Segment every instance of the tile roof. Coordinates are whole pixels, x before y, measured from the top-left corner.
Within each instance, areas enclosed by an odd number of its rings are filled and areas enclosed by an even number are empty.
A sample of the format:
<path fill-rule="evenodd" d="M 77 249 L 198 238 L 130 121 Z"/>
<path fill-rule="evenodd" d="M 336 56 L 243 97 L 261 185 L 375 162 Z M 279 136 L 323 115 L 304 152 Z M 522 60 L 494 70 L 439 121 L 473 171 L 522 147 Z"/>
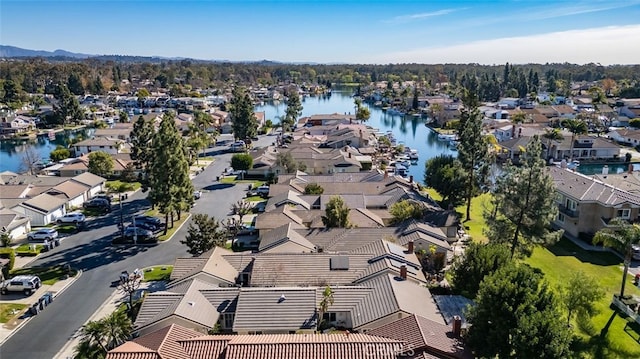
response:
<path fill-rule="evenodd" d="M 172 272 L 170 277 L 171 283 L 177 283 L 200 273 L 203 273 L 231 284 L 235 283 L 236 279 L 238 275 L 238 271 L 230 264 L 226 261 L 224 256 L 234 253 L 222 247 L 214 247 L 212 250 L 198 257 L 177 258 Z"/>
<path fill-rule="evenodd" d="M 94 187 L 106 182 L 106 179 L 96 175 L 89 172 L 85 172 L 72 178 L 72 180 L 89 186 Z"/>
<path fill-rule="evenodd" d="M 233 327 L 234 331 L 286 330 L 291 331 L 303 329 L 312 329 L 316 327 L 316 288 L 292 288 L 280 287 L 278 288 L 243 288 L 239 295 Z"/>
<path fill-rule="evenodd" d="M 171 324 L 161 329 L 143 336 L 134 339 L 112 350 L 107 354 L 106 359 L 152 359 L 190 359 L 192 358 L 179 342 L 179 341 L 201 336 L 202 334 L 185 328 L 175 324 Z"/>
<path fill-rule="evenodd" d="M 304 237 L 294 230 L 295 226 L 291 223 L 287 223 L 287 224 L 273 229 L 265 234 L 260 236 L 260 240 L 259 251 L 262 252 L 278 246 L 287 242 L 294 243 L 301 247 L 301 250 L 310 251 L 315 250 L 315 246 Z"/>
<path fill-rule="evenodd" d="M 16 185 L 0 185 L 0 198 L 4 199 L 5 198 L 9 199 L 10 198 L 23 198 L 28 192 L 30 186 L 28 184 Z"/>
<path fill-rule="evenodd" d="M 45 193 L 43 193 L 22 203 L 21 205 L 35 210 L 44 213 L 48 213 L 64 205 L 68 202 L 66 198 L 61 198 L 55 197 Z"/>
<path fill-rule="evenodd" d="M 431 320 L 416 314 L 400 319 L 369 331 L 368 334 L 389 338 L 406 341 L 408 346 L 415 351 L 419 351 L 424 350 L 437 357 L 443 355 L 447 358 L 458 358 L 462 359 L 473 358 L 472 354 L 465 349 L 461 340 L 454 337 L 449 326 Z"/>
<path fill-rule="evenodd" d="M 581 202 L 585 202 L 598 203 L 605 206 L 613 206 L 624 203 L 631 203 L 635 205 L 640 205 L 640 195 L 635 194 L 624 191 L 585 175 L 580 174 L 567 169 L 552 166 L 547 168 L 548 173 L 553 179 L 555 185 L 558 191 Z"/>
<path fill-rule="evenodd" d="M 64 194 L 68 199 L 72 199 L 77 197 L 83 194 L 89 190 L 90 186 L 81 183 L 73 180 L 68 180 L 52 188 L 52 190 L 60 192 Z M 51 194 L 53 193 L 48 193 Z"/>

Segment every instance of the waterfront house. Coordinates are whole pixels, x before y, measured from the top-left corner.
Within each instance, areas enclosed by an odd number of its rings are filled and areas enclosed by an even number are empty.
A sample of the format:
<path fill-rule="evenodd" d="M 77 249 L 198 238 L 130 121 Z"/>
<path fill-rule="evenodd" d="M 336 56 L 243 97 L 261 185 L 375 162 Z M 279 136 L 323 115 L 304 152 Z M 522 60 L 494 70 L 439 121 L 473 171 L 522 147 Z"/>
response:
<path fill-rule="evenodd" d="M 564 159 L 583 160 L 614 160 L 620 158 L 621 149 L 618 145 L 604 138 L 587 136 L 576 136 L 572 147 L 572 135 L 563 133 L 564 137 L 561 141 L 551 141 L 550 146 L 548 140 L 542 139 L 543 150 L 547 155 L 545 156 L 558 160 Z M 526 136 L 522 136 L 498 143 L 502 150 L 499 156 L 501 160 L 511 159 L 514 164 L 518 162 L 522 150 L 526 147 L 531 140 L 532 135 Z"/>
<path fill-rule="evenodd" d="M 635 129 L 629 128 L 631 129 L 617 129 L 609 132 L 608 137 L 621 144 L 635 147 L 640 145 L 640 129 Z"/>
<path fill-rule="evenodd" d="M 14 135 L 26 133 L 35 129 L 36 127 L 35 120 L 34 118 L 23 115 L 8 114 L 4 111 L 0 116 L 0 135 Z"/>
<path fill-rule="evenodd" d="M 102 138 L 94 138 L 75 143 L 72 147 L 77 157 L 90 153 L 94 151 L 100 151 L 105 152 L 109 154 L 115 154 L 120 153 L 122 147 L 122 141 L 114 139 Z"/>
<path fill-rule="evenodd" d="M 559 213 L 553 224 L 562 229 L 568 234 L 574 237 L 585 235 L 593 235 L 599 230 L 608 226 L 611 219 L 618 217 L 634 222 L 639 221 L 640 195 L 623 190 L 589 176 L 584 175 L 565 168 L 555 167 L 548 167 L 548 173 L 552 178 L 556 188 Z"/>

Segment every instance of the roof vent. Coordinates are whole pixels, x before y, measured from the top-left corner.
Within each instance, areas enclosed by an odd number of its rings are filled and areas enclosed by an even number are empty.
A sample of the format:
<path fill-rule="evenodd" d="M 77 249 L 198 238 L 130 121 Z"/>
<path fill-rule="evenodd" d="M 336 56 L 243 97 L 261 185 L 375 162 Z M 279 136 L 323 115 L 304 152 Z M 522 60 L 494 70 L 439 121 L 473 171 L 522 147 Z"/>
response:
<path fill-rule="evenodd" d="M 187 302 L 187 304 L 193 307 L 194 305 L 195 307 L 195 302 L 191 301 Z"/>
<path fill-rule="evenodd" d="M 286 297 L 283 293 L 278 300 L 278 303 L 281 303 L 285 301 L 286 299 Z"/>

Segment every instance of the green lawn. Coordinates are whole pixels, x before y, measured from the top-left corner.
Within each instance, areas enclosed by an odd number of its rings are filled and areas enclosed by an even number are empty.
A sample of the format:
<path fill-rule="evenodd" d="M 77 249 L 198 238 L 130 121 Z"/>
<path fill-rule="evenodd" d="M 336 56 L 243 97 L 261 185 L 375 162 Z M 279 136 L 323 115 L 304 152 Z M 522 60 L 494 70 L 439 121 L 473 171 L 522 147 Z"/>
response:
<path fill-rule="evenodd" d="M 588 358 L 640 358 L 640 345 L 636 340 L 640 335 L 640 333 L 625 328 L 626 320 L 609 308 L 613 294 L 619 293 L 622 276 L 622 261 L 615 255 L 608 253 L 592 252 L 583 250 L 568 240 L 564 239 L 555 245 L 548 248 L 536 248 L 531 257 L 525 261 L 532 266 L 541 269 L 545 274 L 546 279 L 556 288 L 567 281 L 570 276 L 577 271 L 581 271 L 597 280 L 606 293 L 605 297 L 598 302 L 599 314 L 592 318 L 592 328 L 584 328 L 574 323 L 575 332 L 579 337 L 575 350 L 585 354 Z M 632 285 L 632 277 L 629 275 L 626 288 L 626 294 L 640 295 L 640 290 Z"/>
<path fill-rule="evenodd" d="M 35 245 L 35 250 L 32 249 L 32 244 L 26 244 L 26 243 L 19 246 L 15 249 L 15 252 L 16 256 L 35 256 L 39 254 L 44 249 L 44 245 L 38 244 Z"/>
<path fill-rule="evenodd" d="M 110 189 L 115 189 L 119 187 L 123 182 L 119 180 L 114 180 L 112 181 L 107 181 L 105 184 L 106 187 Z M 141 188 L 141 183 L 139 182 L 132 182 L 127 184 L 131 185 L 133 189 L 131 190 L 137 190 Z"/>
<path fill-rule="evenodd" d="M 266 181 L 246 180 L 238 180 L 236 176 L 226 176 L 220 179 L 220 183 L 229 184 L 247 184 L 252 183 L 254 188 L 258 187 L 266 183 L 264 182 Z"/>
<path fill-rule="evenodd" d="M 483 230 L 485 223 L 483 217 L 484 208 L 490 203 L 491 195 L 490 193 L 486 193 L 473 198 L 471 202 L 471 220 L 465 222 L 466 214 L 466 204 L 456 207 L 455 209 L 465 228 L 467 233 L 471 236 L 474 241 L 481 242 L 486 242 L 488 238 L 484 235 Z M 439 201 L 443 198 L 434 190 L 428 187 L 427 192 L 435 201 Z"/>
<path fill-rule="evenodd" d="M 63 266 L 56 266 L 52 267 L 38 267 L 24 268 L 18 269 L 11 271 L 11 276 L 24 275 L 37 275 L 41 280 L 43 284 L 51 285 L 62 279 L 67 273 Z M 78 272 L 72 268 L 71 272 L 71 276 L 75 276 Z"/>
<path fill-rule="evenodd" d="M 29 306 L 25 304 L 7 303 L 0 303 L 0 323 L 4 324 L 17 315 L 18 313 L 22 311 Z"/>
<path fill-rule="evenodd" d="M 146 282 L 151 281 L 155 281 L 168 280 L 171 274 L 173 267 L 172 265 L 159 265 L 157 266 L 149 267 L 144 269 L 144 281 Z"/>
<path fill-rule="evenodd" d="M 261 202 L 266 200 L 263 197 L 259 196 L 250 196 L 252 197 L 248 197 L 244 198 L 245 201 L 252 202 Z"/>
<path fill-rule="evenodd" d="M 158 237 L 158 241 L 160 242 L 168 240 L 178 229 L 186 220 L 189 216 L 189 212 L 182 212 L 180 221 L 174 213 L 174 224 L 175 225 L 171 226 L 171 218 L 169 215 L 169 226 L 166 234 L 162 231 Z M 154 210 L 150 209 L 144 213 L 146 215 L 161 218 L 164 223 L 165 215 L 161 214 L 158 210 Z"/>

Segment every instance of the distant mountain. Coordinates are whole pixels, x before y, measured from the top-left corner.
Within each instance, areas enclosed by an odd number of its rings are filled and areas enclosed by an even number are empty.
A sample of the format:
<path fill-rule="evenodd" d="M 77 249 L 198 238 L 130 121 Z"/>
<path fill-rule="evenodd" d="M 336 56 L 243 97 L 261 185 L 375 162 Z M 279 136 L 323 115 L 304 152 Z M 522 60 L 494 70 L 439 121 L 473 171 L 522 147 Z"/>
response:
<path fill-rule="evenodd" d="M 94 55 L 83 54 L 79 53 L 75 53 L 60 49 L 53 51 L 35 50 L 25 49 L 17 47 L 4 45 L 0 45 L 0 58 L 32 57 L 65 57 L 79 59 L 83 59 L 94 56 Z"/>

